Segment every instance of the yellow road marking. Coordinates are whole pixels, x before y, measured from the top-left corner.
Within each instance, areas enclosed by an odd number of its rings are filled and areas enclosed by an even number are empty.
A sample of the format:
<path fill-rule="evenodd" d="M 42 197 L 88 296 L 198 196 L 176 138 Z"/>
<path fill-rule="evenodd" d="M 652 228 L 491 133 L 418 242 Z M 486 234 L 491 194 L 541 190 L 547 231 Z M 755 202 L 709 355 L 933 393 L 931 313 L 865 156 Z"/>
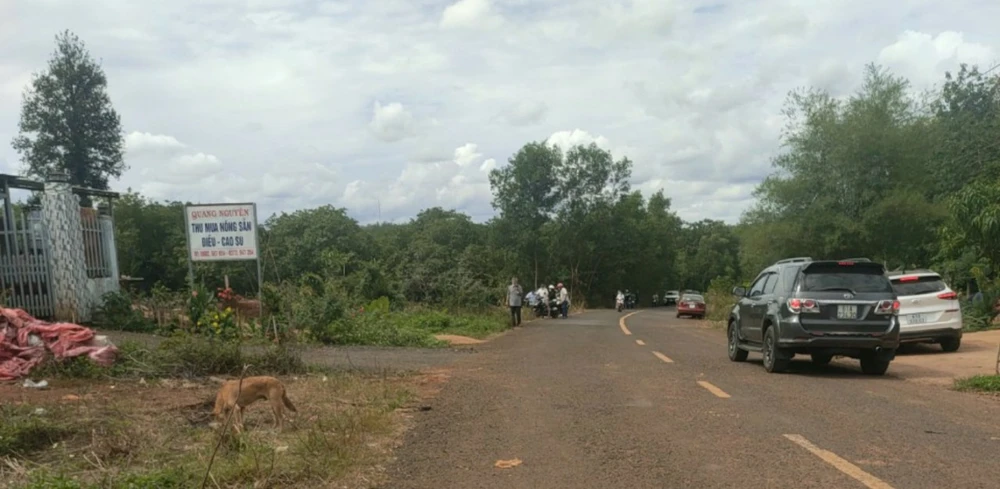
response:
<path fill-rule="evenodd" d="M 810 452 L 822 460 L 849 476 L 860 482 L 870 489 L 894 489 L 889 484 L 866 472 L 857 466 L 842 458 L 832 452 L 822 449 L 813 444 L 802 436 L 797 434 L 786 434 L 783 436 Z"/>
<path fill-rule="evenodd" d="M 625 319 L 635 314 L 637 314 L 642 311 L 637 311 L 625 315 L 620 318 L 619 323 L 620 328 L 625 335 L 632 335 L 631 331 L 626 327 Z"/>
<path fill-rule="evenodd" d="M 637 345 L 641 346 L 645 346 L 645 344 L 643 340 L 639 340 L 637 339 L 636 341 Z"/>
<path fill-rule="evenodd" d="M 656 351 L 651 352 L 658 358 L 664 362 L 667 363 L 674 363 L 673 360 L 668 357 L 662 353 Z"/>
<path fill-rule="evenodd" d="M 710 392 L 716 396 L 720 398 L 730 398 L 731 396 L 727 393 L 718 387 L 706 381 L 697 381 L 697 383 Z"/>

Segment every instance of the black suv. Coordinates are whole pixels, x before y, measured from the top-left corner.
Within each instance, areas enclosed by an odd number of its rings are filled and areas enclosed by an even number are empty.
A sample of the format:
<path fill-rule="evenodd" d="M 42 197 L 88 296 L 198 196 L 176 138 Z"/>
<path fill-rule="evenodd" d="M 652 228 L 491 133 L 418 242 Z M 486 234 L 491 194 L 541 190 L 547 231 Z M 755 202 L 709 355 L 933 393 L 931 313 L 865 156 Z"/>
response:
<path fill-rule="evenodd" d="M 900 328 L 898 320 L 899 302 L 882 265 L 863 258 L 819 261 L 808 258 L 794 258 L 780 261 L 760 272 L 748 291 L 743 287 L 734 287 L 733 294 L 740 298 L 731 312 L 728 327 L 728 354 L 731 361 L 744 362 L 750 352 L 762 352 L 764 368 L 769 372 L 784 371 L 795 354 L 810 354 L 814 364 L 825 365 L 836 355 L 859 358 L 863 373 L 871 375 L 881 375 L 885 373 L 900 343 Z"/>

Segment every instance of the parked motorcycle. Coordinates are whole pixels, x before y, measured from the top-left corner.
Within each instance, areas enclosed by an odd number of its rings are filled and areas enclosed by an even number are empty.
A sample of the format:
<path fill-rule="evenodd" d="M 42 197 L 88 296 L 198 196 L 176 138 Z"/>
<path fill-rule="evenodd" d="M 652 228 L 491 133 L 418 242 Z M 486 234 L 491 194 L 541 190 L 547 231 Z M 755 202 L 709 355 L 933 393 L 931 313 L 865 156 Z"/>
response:
<path fill-rule="evenodd" d="M 561 306 L 557 298 L 553 298 L 549 300 L 550 318 L 558 318 L 561 312 Z"/>

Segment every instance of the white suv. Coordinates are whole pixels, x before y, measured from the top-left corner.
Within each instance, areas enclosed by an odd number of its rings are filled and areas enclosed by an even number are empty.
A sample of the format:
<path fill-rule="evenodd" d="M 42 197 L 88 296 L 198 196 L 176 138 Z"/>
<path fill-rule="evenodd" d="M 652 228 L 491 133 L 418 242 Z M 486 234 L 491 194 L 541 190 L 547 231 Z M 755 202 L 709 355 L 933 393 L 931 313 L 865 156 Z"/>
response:
<path fill-rule="evenodd" d="M 929 270 L 917 270 L 906 272 L 887 272 L 888 276 L 900 302 L 899 318 L 901 329 L 900 337 L 901 343 L 938 343 L 945 352 L 953 352 L 959 349 L 962 336 L 962 313 L 957 293 L 944 283 L 939 274 Z"/>

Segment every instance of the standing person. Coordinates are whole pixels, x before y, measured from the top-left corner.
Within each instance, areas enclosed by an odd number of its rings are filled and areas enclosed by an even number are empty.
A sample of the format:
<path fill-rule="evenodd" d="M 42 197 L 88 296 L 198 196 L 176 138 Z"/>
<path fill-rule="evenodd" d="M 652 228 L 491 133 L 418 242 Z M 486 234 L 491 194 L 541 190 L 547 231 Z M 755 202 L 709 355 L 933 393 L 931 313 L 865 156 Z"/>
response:
<path fill-rule="evenodd" d="M 625 297 L 621 290 L 618 290 L 616 296 L 616 308 L 620 313 L 624 307 Z"/>
<path fill-rule="evenodd" d="M 548 290 L 543 284 L 539 289 L 537 293 L 538 299 L 540 303 L 539 305 L 539 309 L 543 317 L 547 317 L 549 314 L 549 299 Z"/>
<path fill-rule="evenodd" d="M 511 311 L 512 327 L 518 327 L 521 323 L 521 312 L 523 291 L 516 277 L 511 279 L 511 284 L 508 288 L 508 303 Z"/>
<path fill-rule="evenodd" d="M 526 297 L 529 306 L 535 313 L 536 318 L 538 316 L 537 312 L 537 296 L 535 290 L 530 290 Z"/>
<path fill-rule="evenodd" d="M 560 305 L 562 318 L 565 319 L 568 317 L 569 299 L 569 294 L 568 289 L 561 283 L 558 284 L 559 292 L 559 303 Z"/>

